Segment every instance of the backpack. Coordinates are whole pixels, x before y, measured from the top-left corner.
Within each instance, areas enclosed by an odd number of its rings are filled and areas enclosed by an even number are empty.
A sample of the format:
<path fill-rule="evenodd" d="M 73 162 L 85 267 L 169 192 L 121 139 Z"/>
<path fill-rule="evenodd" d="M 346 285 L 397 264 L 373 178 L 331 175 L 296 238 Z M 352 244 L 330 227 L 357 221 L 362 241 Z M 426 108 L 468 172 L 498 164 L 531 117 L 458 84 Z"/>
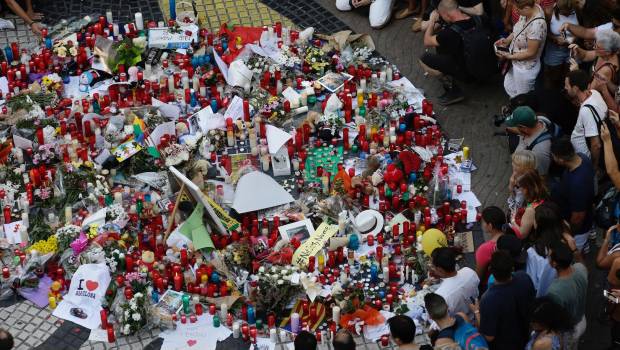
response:
<path fill-rule="evenodd" d="M 454 332 L 454 341 L 460 345 L 463 350 L 484 350 L 489 349 L 488 343 L 484 337 L 478 331 L 473 325 L 461 318 L 460 316 L 455 317 L 456 320 Z"/>
<path fill-rule="evenodd" d="M 546 117 L 544 116 L 537 116 L 538 120 L 544 123 L 547 130 L 542 133 L 527 146 L 525 150 L 532 151 L 535 146 L 540 143 L 549 140 L 553 140 L 559 138 L 563 135 L 563 131 L 561 127 Z"/>
<path fill-rule="evenodd" d="M 620 215 L 620 194 L 616 188 L 612 185 L 605 193 L 596 205 L 594 212 L 594 222 L 599 227 L 606 230 L 610 227 L 616 224 Z"/>
<path fill-rule="evenodd" d="M 615 157 L 618 164 L 620 167 L 620 139 L 618 134 L 617 134 L 615 126 L 610 122 L 609 118 L 602 120 L 599 115 L 595 108 L 591 104 L 587 104 L 583 106 L 588 108 L 591 112 L 595 120 L 599 134 L 600 139 L 600 134 L 601 126 L 605 123 L 609 131 Z M 603 172 L 603 174 L 606 174 L 605 159 L 603 152 L 603 144 L 601 139 L 601 154 L 599 160 L 599 167 Z"/>
<path fill-rule="evenodd" d="M 470 16 L 475 21 L 475 25 L 472 29 L 465 30 L 456 24 L 452 24 L 449 28 L 459 34 L 462 40 L 464 51 L 465 67 L 468 73 L 476 79 L 482 81 L 487 80 L 497 72 L 497 61 L 493 49 L 493 41 L 490 33 L 486 26 L 482 23 L 480 16 Z"/>

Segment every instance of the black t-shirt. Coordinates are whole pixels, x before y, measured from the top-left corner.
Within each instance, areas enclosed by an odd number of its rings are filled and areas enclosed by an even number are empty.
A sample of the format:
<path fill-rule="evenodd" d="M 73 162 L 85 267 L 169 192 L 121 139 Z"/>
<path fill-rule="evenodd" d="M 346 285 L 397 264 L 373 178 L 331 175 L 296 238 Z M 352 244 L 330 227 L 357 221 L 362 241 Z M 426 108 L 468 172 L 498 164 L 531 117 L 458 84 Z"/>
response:
<path fill-rule="evenodd" d="M 452 24 L 445 24 L 443 28 L 437 33 L 436 38 L 439 45 L 437 49 L 439 53 L 451 55 L 456 59 L 463 58 L 463 53 L 464 49 L 461 37 L 457 32 L 450 28 L 452 25 L 456 25 L 460 27 L 464 30 L 469 30 L 475 27 L 476 24 L 474 19 L 470 18 L 465 20 L 455 22 Z"/>
<path fill-rule="evenodd" d="M 482 3 L 482 0 L 457 0 L 459 7 L 470 8 Z"/>
<path fill-rule="evenodd" d="M 590 160 L 586 156 L 579 154 L 582 160 L 581 165 L 572 171 L 565 170 L 558 185 L 552 192 L 552 198 L 560 207 L 564 220 L 570 220 L 571 212 L 587 212 L 581 228 L 580 232 L 573 232 L 574 235 L 584 234 L 589 231 L 592 226 L 593 218 L 593 206 L 595 194 L 594 184 L 595 174 L 594 168 Z"/>
<path fill-rule="evenodd" d="M 491 350 L 522 350 L 527 342 L 528 336 L 528 312 L 535 297 L 535 290 L 532 282 L 529 276 L 523 271 L 518 271 L 513 274 L 512 280 L 506 284 L 500 284 L 496 283 L 491 286 L 482 297 L 480 303 L 480 325 L 479 330 L 481 334 L 495 337 L 493 341 L 489 343 Z"/>

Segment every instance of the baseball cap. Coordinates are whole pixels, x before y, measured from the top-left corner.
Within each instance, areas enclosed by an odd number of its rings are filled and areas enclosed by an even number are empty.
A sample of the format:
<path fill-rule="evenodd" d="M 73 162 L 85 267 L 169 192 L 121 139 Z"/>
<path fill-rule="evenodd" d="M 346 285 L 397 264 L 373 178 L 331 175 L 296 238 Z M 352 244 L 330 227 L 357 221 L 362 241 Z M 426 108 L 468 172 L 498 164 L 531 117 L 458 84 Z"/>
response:
<path fill-rule="evenodd" d="M 513 112 L 506 120 L 506 125 L 509 127 L 515 127 L 521 125 L 528 127 L 535 127 L 537 120 L 536 115 L 533 109 L 527 106 L 518 106 Z"/>
<path fill-rule="evenodd" d="M 526 262 L 527 252 L 522 249 L 522 243 L 520 239 L 513 235 L 509 234 L 504 234 L 498 238 L 496 245 L 496 249 L 500 250 L 504 250 L 508 251 L 515 261 L 517 263 L 522 264 Z"/>

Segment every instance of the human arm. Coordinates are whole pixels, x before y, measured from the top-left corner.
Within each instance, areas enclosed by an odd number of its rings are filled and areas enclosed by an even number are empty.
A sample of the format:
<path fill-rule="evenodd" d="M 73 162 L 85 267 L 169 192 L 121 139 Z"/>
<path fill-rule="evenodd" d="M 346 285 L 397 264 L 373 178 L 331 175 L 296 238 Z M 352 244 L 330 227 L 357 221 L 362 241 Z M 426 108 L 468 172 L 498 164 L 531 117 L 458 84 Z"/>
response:
<path fill-rule="evenodd" d="M 488 342 L 492 342 L 495 338 L 497 330 L 498 318 L 497 310 L 493 310 L 495 307 L 491 305 L 487 302 L 480 302 L 476 299 L 474 303 L 469 305 L 471 310 L 474 315 L 474 320 L 473 325 L 475 326 Z"/>
<path fill-rule="evenodd" d="M 620 271 L 620 258 L 617 258 L 613 260 L 612 264 L 608 273 L 608 278 L 607 276 L 608 281 L 612 286 L 616 286 L 620 285 L 620 280 L 617 276 L 618 271 Z"/>
<path fill-rule="evenodd" d="M 573 57 L 578 59 L 582 61 L 583 62 L 590 62 L 595 60 L 596 56 L 596 52 L 593 50 L 586 50 L 580 47 L 576 44 L 571 44 L 567 47 L 571 50 Z"/>
<path fill-rule="evenodd" d="M 570 23 L 564 23 L 561 27 L 560 31 L 568 30 L 575 36 L 582 39 L 591 40 L 595 39 L 596 28 L 589 28 L 574 24 Z"/>
<path fill-rule="evenodd" d="M 607 125 L 604 122 L 601 127 L 601 138 L 603 141 L 604 152 L 604 156 L 606 171 L 613 183 L 615 187 L 620 189 L 620 168 L 619 170 L 613 147 L 613 145 Z M 618 117 L 617 113 L 610 111 L 610 119 L 614 122 L 612 118 L 612 112 L 617 119 Z"/>
<path fill-rule="evenodd" d="M 581 231 L 586 215 L 586 211 L 579 211 L 577 212 L 571 212 L 569 220 L 570 227 L 572 232 L 583 232 Z"/>
<path fill-rule="evenodd" d="M 591 137 L 587 137 L 590 152 L 593 168 L 598 171 L 598 167 L 600 156 L 602 145 L 599 137 L 597 136 L 593 136 Z"/>
<path fill-rule="evenodd" d="M 535 219 L 535 209 L 531 207 L 527 207 L 521 219 L 521 225 L 519 226 L 513 219 L 511 224 L 519 231 L 517 235 L 520 239 L 524 239 L 528 236 L 532 229 Z"/>
<path fill-rule="evenodd" d="M 484 10 L 482 2 L 472 7 L 459 7 L 460 10 L 466 14 L 472 16 L 481 16 L 484 14 Z"/>
<path fill-rule="evenodd" d="M 438 47 L 439 45 L 438 41 L 437 40 L 437 35 L 434 34 L 435 29 L 435 25 L 439 17 L 437 11 L 433 11 L 430 16 L 428 25 L 425 32 L 424 37 L 424 45 L 427 47 Z"/>
<path fill-rule="evenodd" d="M 27 12 L 23 10 L 23 9 L 16 0 L 6 0 L 7 7 L 9 7 L 13 13 L 22 19 L 26 24 L 35 34 L 42 35 L 41 30 L 42 28 L 40 24 L 36 22 L 28 16 Z"/>
<path fill-rule="evenodd" d="M 616 227 L 615 225 L 607 230 L 605 237 L 597 254 L 596 261 L 597 267 L 602 269 L 606 269 L 610 268 L 614 260 L 618 257 L 620 257 L 620 252 L 615 252 L 611 254 L 608 254 L 609 249 L 609 245 L 611 238 L 611 234 Z"/>
<path fill-rule="evenodd" d="M 590 86 L 590 88 L 599 91 L 604 101 L 610 110 L 616 110 L 618 107 L 615 98 L 611 92 L 616 90 L 610 90 L 610 86 L 615 89 L 615 84 L 609 82 L 612 80 L 613 74 L 612 69 L 608 66 L 602 66 L 599 70 L 594 73 Z"/>

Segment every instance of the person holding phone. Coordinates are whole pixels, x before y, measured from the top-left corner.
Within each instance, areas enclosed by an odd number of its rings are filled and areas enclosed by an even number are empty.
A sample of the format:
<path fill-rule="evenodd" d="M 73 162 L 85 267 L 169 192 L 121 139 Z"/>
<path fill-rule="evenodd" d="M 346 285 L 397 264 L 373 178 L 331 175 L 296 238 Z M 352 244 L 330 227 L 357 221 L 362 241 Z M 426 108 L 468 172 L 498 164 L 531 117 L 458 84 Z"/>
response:
<path fill-rule="evenodd" d="M 515 0 L 514 2 L 519 12 L 520 16 L 519 20 L 515 25 L 511 34 L 506 38 L 502 38 L 495 42 L 496 50 L 496 55 L 512 66 L 507 70 L 504 81 L 504 87 L 506 92 L 510 98 L 529 92 L 534 89 L 534 84 L 541 67 L 540 59 L 544 46 L 547 35 L 547 24 L 544 13 L 541 7 L 537 5 L 535 0 Z"/>

